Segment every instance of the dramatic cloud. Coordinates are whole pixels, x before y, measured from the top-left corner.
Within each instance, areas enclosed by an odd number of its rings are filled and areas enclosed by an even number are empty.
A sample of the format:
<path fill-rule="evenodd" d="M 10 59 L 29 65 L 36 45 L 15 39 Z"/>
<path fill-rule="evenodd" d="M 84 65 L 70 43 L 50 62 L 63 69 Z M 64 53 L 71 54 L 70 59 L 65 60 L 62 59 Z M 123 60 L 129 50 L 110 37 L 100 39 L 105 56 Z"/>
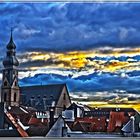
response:
<path fill-rule="evenodd" d="M 123 90 L 129 93 L 133 93 L 134 90 L 135 94 L 139 94 L 139 88 L 140 80 L 140 76 L 121 77 L 121 76 L 113 74 L 107 73 L 103 73 L 100 75 L 97 73 L 91 73 L 93 74 L 83 76 L 79 76 L 75 78 L 72 78 L 71 75 L 65 75 L 65 76 L 57 74 L 36 74 L 35 76 L 31 77 L 24 78 L 20 80 L 20 84 L 22 85 L 39 84 L 39 85 L 43 84 L 62 83 L 67 83 L 70 92 L 85 92 L 92 95 L 96 94 L 96 92 L 102 92 L 101 96 L 105 95 L 103 91 L 109 91 L 110 93 L 110 95 L 112 95 L 112 91 Z M 116 96 L 118 92 L 116 92 Z M 131 75 L 130 72 L 129 75 Z M 138 89 L 138 91 L 135 90 Z M 125 92 L 121 93 L 124 94 L 124 93 Z M 127 96 L 127 95 L 128 94 L 124 95 Z"/>
<path fill-rule="evenodd" d="M 108 46 L 116 47 L 127 46 L 133 47 L 138 46 L 140 42 L 139 38 L 140 34 L 140 21 L 138 17 L 140 16 L 140 4 L 136 3 L 63 3 L 61 2 L 53 3 L 47 2 L 49 3 L 1 3 L 0 6 L 1 20 L 0 24 L 1 30 L 0 34 L 1 38 L 1 44 L 4 48 L 9 37 L 9 32 L 11 27 L 14 27 L 14 34 L 15 40 L 17 44 L 18 51 L 32 51 L 36 50 L 57 51 L 64 51 L 85 50 L 95 48 L 99 46 L 103 47 Z"/>
<path fill-rule="evenodd" d="M 85 3 L 52 2 L 36 3 L 0 3 L 0 11 L 1 15 L 0 24 L 1 29 L 0 34 L 0 63 L 4 56 L 3 52 L 6 52 L 6 44 L 8 43 L 10 34 L 10 28 L 13 27 L 15 32 L 13 34 L 15 43 L 17 47 L 17 54 L 20 64 L 19 71 L 20 85 L 41 84 L 63 83 L 67 83 L 69 88 L 70 92 L 85 93 L 95 95 L 94 98 L 100 91 L 102 96 L 106 92 L 107 99 L 113 100 L 112 99 L 119 95 L 123 98 L 121 93 L 112 93 L 112 91 L 125 91 L 129 98 L 135 98 L 139 96 L 140 90 L 139 86 L 140 84 L 140 20 L 140 3 L 121 3 L 117 2 L 105 3 L 101 2 Z M 4 68 L 1 62 L 0 68 Z M 135 95 L 135 97 L 129 95 L 131 94 Z"/>

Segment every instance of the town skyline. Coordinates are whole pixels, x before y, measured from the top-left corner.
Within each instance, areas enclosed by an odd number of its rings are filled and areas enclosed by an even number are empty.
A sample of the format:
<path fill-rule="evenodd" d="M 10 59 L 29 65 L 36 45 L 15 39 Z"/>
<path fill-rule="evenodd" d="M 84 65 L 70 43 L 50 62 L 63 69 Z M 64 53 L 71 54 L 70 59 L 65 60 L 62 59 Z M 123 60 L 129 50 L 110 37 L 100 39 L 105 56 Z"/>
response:
<path fill-rule="evenodd" d="M 17 49 L 17 56 L 20 63 L 19 80 L 20 78 L 19 84 L 22 85 L 48 84 L 63 83 L 67 83 L 71 93 L 76 93 L 81 96 L 85 97 L 89 95 L 97 98 L 109 99 L 111 100 L 119 96 L 123 99 L 135 100 L 140 98 L 139 91 L 140 91 L 139 86 L 140 81 L 139 78 L 139 70 L 140 50 L 139 45 L 140 43 L 139 38 L 140 20 L 138 20 L 140 4 L 134 3 L 96 3 L 98 2 L 90 3 L 73 3 L 61 2 L 53 3 L 47 2 L 49 3 L 12 3 L 14 4 L 6 3 L 2 3 L 0 4 L 2 16 L 1 21 L 2 21 L 0 26 L 3 27 L 0 32 L 1 40 L 1 52 L 5 51 L 6 44 L 9 40 L 10 32 L 10 28 L 13 27 L 14 31 L 13 35 Z M 1 55 L 1 60 L 3 59 L 4 55 Z M 24 14 L 28 11 L 28 15 Z M 2 63 L 1 65 L 0 64 L 2 70 Z"/>
<path fill-rule="evenodd" d="M 0 3 L 1 22 L 0 23 L 1 30 L 0 35 L 2 38 L 0 44 L 0 67 L 1 71 L 0 76 L 1 85 L 0 96 L 0 137 L 44 138 L 86 138 L 129 138 L 140 137 L 140 90 L 139 86 L 140 82 L 139 78 L 140 68 L 140 42 L 139 38 L 140 30 L 140 22 L 139 18 L 140 12 L 140 4 L 132 3 L 123 3 L 119 2 L 111 3 L 102 2 L 84 3 L 61 2 L 29 3 L 5 3 Z"/>

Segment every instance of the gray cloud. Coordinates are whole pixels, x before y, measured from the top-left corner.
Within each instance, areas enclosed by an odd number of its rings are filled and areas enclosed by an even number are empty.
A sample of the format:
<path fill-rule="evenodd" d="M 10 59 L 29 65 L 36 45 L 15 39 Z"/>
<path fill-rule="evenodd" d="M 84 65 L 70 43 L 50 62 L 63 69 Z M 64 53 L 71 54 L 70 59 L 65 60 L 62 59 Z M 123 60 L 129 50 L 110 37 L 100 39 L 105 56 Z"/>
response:
<path fill-rule="evenodd" d="M 137 46 L 140 44 L 139 40 L 140 32 L 139 34 L 140 26 L 140 21 L 138 17 L 140 16 L 140 4 L 136 3 L 19 3 L 14 3 L 10 4 L 4 3 L 0 5 L 1 18 L 0 27 L 2 27 L 0 34 L 2 38 L 1 42 L 1 46 L 5 46 L 9 36 L 10 27 L 13 26 L 15 27 L 14 37 L 17 45 L 18 51 L 26 51 L 31 50 L 31 51 L 39 49 L 49 51 L 62 51 L 81 50 L 85 50 L 94 48 L 100 46 L 106 46 L 106 45 L 115 47 L 128 46 Z M 5 48 L 1 48 L 2 51 Z"/>

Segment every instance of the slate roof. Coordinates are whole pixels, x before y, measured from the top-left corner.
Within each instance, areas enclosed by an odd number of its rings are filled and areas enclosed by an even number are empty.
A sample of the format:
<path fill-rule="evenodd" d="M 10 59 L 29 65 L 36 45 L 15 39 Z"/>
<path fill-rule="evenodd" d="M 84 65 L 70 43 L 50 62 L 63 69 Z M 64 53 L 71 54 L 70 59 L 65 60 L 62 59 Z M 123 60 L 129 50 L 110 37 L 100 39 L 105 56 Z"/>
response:
<path fill-rule="evenodd" d="M 46 137 L 62 137 L 62 131 L 63 133 L 62 129 L 64 126 L 67 127 L 67 132 L 71 132 L 70 128 L 69 127 L 66 123 L 63 117 L 60 115 L 56 121 L 47 134 Z"/>
<path fill-rule="evenodd" d="M 34 107 L 38 109 L 39 110 L 48 110 L 48 107 L 52 106 L 53 103 L 55 105 L 57 102 L 63 89 L 66 84 L 55 84 L 53 85 L 40 85 L 32 86 L 20 87 L 21 99 L 22 105 Z"/>

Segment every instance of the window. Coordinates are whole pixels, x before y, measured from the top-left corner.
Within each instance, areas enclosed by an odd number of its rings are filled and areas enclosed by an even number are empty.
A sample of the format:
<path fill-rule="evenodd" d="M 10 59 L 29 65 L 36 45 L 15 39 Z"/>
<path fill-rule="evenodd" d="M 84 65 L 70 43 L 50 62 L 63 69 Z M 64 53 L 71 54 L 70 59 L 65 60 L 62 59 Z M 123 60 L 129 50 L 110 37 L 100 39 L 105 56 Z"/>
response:
<path fill-rule="evenodd" d="M 17 86 L 17 82 L 15 82 L 15 86 Z"/>
<path fill-rule="evenodd" d="M 34 96 L 32 96 L 31 99 L 34 99 Z"/>
<path fill-rule="evenodd" d="M 14 102 L 16 102 L 16 93 L 14 93 Z"/>
<path fill-rule="evenodd" d="M 47 98 L 45 94 L 43 97 L 45 100 Z"/>
<path fill-rule="evenodd" d="M 13 71 L 14 76 L 16 73 L 16 71 Z"/>
<path fill-rule="evenodd" d="M 7 86 L 7 81 L 5 81 L 4 84 L 4 86 Z"/>
<path fill-rule="evenodd" d="M 5 94 L 4 92 L 4 102 L 6 102 L 7 96 L 6 92 Z"/>
<path fill-rule="evenodd" d="M 66 100 L 66 94 L 64 92 L 63 100 Z"/>

